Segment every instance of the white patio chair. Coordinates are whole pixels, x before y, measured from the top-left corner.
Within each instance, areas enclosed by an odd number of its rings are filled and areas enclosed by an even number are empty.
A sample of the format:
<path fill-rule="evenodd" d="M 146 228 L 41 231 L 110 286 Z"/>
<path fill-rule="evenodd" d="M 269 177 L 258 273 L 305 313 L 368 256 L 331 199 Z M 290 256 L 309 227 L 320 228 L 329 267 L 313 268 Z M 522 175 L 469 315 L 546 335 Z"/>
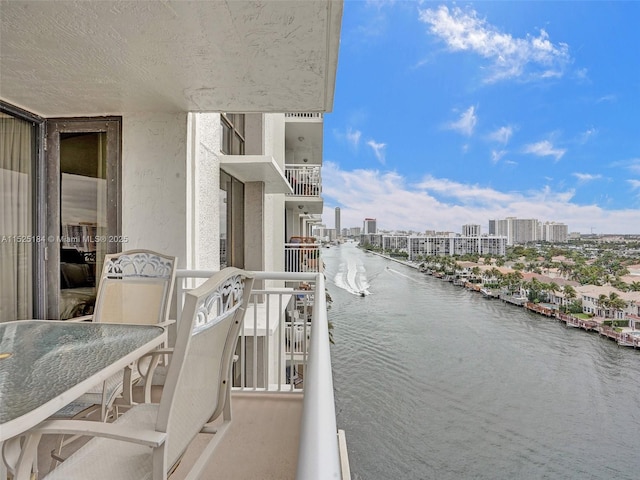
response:
<path fill-rule="evenodd" d="M 99 282 L 94 313 L 90 316 L 78 317 L 72 321 L 90 320 L 94 322 L 169 325 L 168 318 L 175 278 L 176 257 L 168 256 L 148 250 L 131 250 L 119 253 L 106 255 Z M 75 401 L 78 408 L 95 404 L 101 406 L 101 420 L 105 420 L 110 408 L 118 395 L 122 394 L 124 387 L 125 404 L 130 402 L 130 386 L 137 376 L 137 369 L 129 369 L 106 380 L 103 385 L 95 387 Z"/>
<path fill-rule="evenodd" d="M 149 250 L 132 250 L 119 253 L 106 255 L 98 285 L 95 307 L 93 315 L 75 318 L 67 321 L 87 321 L 113 323 L 125 323 L 169 325 L 168 318 L 175 278 L 176 257 L 168 256 Z M 131 385 L 140 377 L 138 368 L 129 368 L 107 379 L 104 383 L 93 388 L 51 417 L 57 419 L 86 418 L 93 414 L 96 408 L 100 408 L 100 419 L 105 422 L 116 400 L 120 398 L 125 405 L 131 405 Z M 60 442 L 51 453 L 53 459 L 52 466 L 63 460 L 62 449 L 78 437 L 67 438 L 61 437 Z"/>
<path fill-rule="evenodd" d="M 28 433 L 16 472 L 16 480 L 28 480 L 40 437 L 44 434 L 79 434 L 96 436 L 46 476 L 43 480 L 114 480 L 164 480 L 179 461 L 193 439 L 200 433 L 215 434 L 186 477 L 196 480 L 231 421 L 231 365 L 253 282 L 252 276 L 241 270 L 229 267 L 220 272 L 197 288 L 185 294 L 185 303 L 169 368 L 160 403 L 135 405 L 112 423 L 77 420 L 47 420 Z M 223 415 L 223 423 L 215 429 L 209 424 Z"/>

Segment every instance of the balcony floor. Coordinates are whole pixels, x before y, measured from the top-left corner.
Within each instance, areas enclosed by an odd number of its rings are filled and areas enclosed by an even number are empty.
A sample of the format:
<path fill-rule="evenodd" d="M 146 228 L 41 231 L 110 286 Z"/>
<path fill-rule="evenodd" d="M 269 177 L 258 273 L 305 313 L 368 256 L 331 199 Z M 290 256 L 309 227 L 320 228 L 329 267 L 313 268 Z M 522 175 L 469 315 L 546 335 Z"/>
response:
<path fill-rule="evenodd" d="M 218 478 L 228 480 L 277 480 L 294 479 L 297 465 L 299 435 L 303 401 L 303 394 L 269 394 L 238 392 L 232 395 L 232 420 L 231 424 L 207 465 L 202 478 L 207 479 Z M 183 480 L 191 466 L 210 438 L 208 434 L 201 434 L 193 441 L 175 472 L 170 476 L 171 480 Z M 38 464 L 41 478 L 49 470 L 51 461 L 50 454 L 55 445 L 56 438 L 52 436 L 45 436 L 40 444 Z"/>

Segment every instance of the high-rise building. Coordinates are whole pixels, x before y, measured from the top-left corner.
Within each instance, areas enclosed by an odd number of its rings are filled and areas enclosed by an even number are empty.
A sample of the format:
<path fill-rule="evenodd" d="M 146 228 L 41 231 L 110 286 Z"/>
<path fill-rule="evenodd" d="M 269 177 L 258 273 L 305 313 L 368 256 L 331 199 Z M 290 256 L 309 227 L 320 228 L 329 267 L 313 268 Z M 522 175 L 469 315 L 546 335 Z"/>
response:
<path fill-rule="evenodd" d="M 377 233 L 376 220 L 375 218 L 366 218 L 364 219 L 363 230 L 363 234 L 373 234 Z"/>
<path fill-rule="evenodd" d="M 472 224 L 467 224 L 462 226 L 462 236 L 465 237 L 479 237 L 481 234 L 481 227 L 480 225 Z"/>
<path fill-rule="evenodd" d="M 409 236 L 407 248 L 410 260 L 415 260 L 421 256 L 447 256 L 471 254 L 504 256 L 506 252 L 507 239 L 505 237 L 489 236 L 472 236 L 438 235 L 434 236 Z"/>
<path fill-rule="evenodd" d="M 540 222 L 536 219 L 519 219 L 515 217 L 507 217 L 506 219 L 492 220 L 489 221 L 489 234 L 492 235 L 507 237 L 507 245 L 522 244 L 529 242 L 533 242 L 541 239 L 541 234 L 539 226 Z M 494 227 L 495 232 L 492 232 L 492 224 Z"/>
<path fill-rule="evenodd" d="M 569 235 L 568 232 L 568 227 L 566 224 L 554 222 L 545 222 L 542 226 L 542 239 L 549 242 L 554 243 L 567 243 Z"/>
<path fill-rule="evenodd" d="M 335 230 L 337 235 L 340 236 L 341 232 L 341 224 L 340 211 L 340 207 L 335 207 Z"/>

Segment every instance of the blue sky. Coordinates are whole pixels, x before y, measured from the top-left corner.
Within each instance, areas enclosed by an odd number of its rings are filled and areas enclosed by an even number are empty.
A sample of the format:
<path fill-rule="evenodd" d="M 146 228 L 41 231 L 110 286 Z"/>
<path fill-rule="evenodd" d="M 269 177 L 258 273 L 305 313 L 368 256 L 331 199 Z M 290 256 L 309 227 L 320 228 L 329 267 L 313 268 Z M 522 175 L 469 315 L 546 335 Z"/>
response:
<path fill-rule="evenodd" d="M 444 230 L 460 232 L 462 224 L 478 223 L 486 234 L 489 220 L 512 216 L 567 223 L 570 232 L 593 233 L 640 233 L 640 2 L 525 2 L 468 2 L 368 1 L 345 0 L 333 112 L 326 114 L 323 170 L 324 224 L 334 227 L 334 207 L 341 207 L 342 227 L 362 226 L 364 217 L 374 217 L 381 229 Z"/>

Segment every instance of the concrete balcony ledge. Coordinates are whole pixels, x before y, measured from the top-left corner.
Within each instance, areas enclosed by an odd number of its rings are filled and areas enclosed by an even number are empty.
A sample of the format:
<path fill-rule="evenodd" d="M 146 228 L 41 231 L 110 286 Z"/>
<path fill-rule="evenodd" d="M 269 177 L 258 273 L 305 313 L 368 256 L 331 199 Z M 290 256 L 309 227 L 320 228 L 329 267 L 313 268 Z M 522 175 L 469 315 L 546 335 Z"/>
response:
<path fill-rule="evenodd" d="M 260 181 L 265 183 L 265 193 L 272 194 L 280 193 L 291 194 L 293 193 L 290 183 L 280 167 L 273 157 L 264 155 L 222 155 L 221 160 L 220 167 L 228 173 L 244 183 Z"/>

